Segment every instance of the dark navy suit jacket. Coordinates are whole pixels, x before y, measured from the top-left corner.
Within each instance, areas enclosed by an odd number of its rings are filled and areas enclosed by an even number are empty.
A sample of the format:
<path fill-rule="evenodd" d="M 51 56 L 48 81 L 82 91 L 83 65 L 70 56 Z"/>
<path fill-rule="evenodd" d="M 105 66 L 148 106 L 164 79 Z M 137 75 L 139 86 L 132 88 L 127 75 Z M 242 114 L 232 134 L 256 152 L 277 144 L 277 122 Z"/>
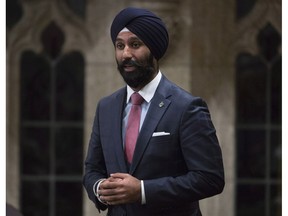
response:
<path fill-rule="evenodd" d="M 145 206 L 138 203 L 126 205 L 112 206 L 108 207 L 108 215 L 115 216 L 156 216 L 160 215 L 169 216 L 201 216 L 198 200 L 221 193 L 224 186 L 224 172 L 221 151 L 206 103 L 200 98 L 191 95 L 162 76 L 161 80 L 152 100 L 138 138 L 132 163 L 129 170 L 126 164 L 123 148 L 122 135 L 122 116 L 124 107 L 126 103 L 126 88 L 122 88 L 113 94 L 102 99 L 98 104 L 94 122 L 85 165 L 85 173 L 83 182 L 89 197 L 96 205 L 99 210 L 105 210 L 107 207 L 99 202 L 93 192 L 93 186 L 97 180 L 108 177 L 112 173 L 121 172 L 130 174 L 144 182 L 146 201 Z M 171 134 L 163 136 L 153 136 L 153 132 L 165 132 Z"/>

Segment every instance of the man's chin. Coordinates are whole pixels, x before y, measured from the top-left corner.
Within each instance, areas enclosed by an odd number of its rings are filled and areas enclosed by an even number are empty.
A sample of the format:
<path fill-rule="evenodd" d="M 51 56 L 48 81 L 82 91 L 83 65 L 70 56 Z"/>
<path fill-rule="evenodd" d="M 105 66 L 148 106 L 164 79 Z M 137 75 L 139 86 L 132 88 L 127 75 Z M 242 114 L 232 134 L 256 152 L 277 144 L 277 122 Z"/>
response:
<path fill-rule="evenodd" d="M 125 81 L 127 85 L 133 88 L 138 88 L 140 85 L 141 84 L 134 80 L 128 80 L 126 79 Z"/>

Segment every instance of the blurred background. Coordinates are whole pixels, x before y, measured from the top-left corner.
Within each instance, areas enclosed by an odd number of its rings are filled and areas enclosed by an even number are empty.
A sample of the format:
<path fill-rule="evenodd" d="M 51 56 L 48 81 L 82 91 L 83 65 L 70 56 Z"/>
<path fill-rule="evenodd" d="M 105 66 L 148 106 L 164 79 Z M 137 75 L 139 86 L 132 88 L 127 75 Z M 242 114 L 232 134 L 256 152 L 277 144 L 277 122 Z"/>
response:
<path fill-rule="evenodd" d="M 116 13 L 126 6 L 146 7 L 159 15 L 167 25 L 170 35 L 170 46 L 165 56 L 160 63 L 162 73 L 192 94 L 204 98 L 208 104 L 223 152 L 226 178 L 226 185 L 223 194 L 200 201 L 203 216 L 281 216 L 282 198 L 281 190 L 282 186 L 281 162 L 282 158 L 282 100 L 281 86 L 282 80 L 282 0 L 224 0 L 220 1 L 202 0 L 32 0 L 6 0 L 7 106 L 6 181 L 6 202 L 25 216 L 83 216 L 100 215 L 88 198 L 82 186 L 83 166 L 97 102 L 100 98 L 113 92 L 124 84 L 116 68 L 114 51 L 109 32 L 111 23 Z"/>

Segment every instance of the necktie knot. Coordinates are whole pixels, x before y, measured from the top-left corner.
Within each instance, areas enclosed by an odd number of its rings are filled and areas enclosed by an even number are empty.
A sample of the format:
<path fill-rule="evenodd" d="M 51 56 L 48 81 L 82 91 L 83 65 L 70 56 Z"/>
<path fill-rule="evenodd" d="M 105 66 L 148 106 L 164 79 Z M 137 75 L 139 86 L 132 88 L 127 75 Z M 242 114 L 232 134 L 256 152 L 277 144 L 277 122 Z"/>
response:
<path fill-rule="evenodd" d="M 131 101 L 133 105 L 141 105 L 143 103 L 144 99 L 143 98 L 139 93 L 135 92 L 131 95 Z"/>

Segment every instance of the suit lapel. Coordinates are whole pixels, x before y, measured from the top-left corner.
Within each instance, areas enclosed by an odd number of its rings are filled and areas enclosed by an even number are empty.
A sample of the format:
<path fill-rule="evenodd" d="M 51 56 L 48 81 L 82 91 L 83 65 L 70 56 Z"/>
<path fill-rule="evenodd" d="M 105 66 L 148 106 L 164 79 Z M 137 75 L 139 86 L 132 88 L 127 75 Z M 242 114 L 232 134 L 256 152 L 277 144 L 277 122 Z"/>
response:
<path fill-rule="evenodd" d="M 113 141 L 114 145 L 112 149 L 114 149 L 114 154 L 117 158 L 120 168 L 123 173 L 127 172 L 127 168 L 125 158 L 123 149 L 122 132 L 122 124 L 123 112 L 126 96 L 126 87 L 121 93 L 116 96 L 116 100 L 114 108 L 115 110 L 115 118 L 111 118 L 115 120 L 114 121 L 113 125 L 115 128 L 116 129 L 112 131 L 116 131 L 118 132 L 110 136 L 114 137 L 113 138 Z M 110 114 L 113 115 L 113 113 Z"/>
<path fill-rule="evenodd" d="M 166 85 L 160 83 L 157 91 L 156 91 L 151 103 L 140 132 L 137 141 L 132 163 L 130 169 L 130 174 L 134 174 L 133 173 L 137 167 L 149 143 L 149 141 L 158 124 L 158 123 L 169 106 L 171 102 L 169 99 L 166 98 L 170 95 L 165 95 L 165 89 Z M 164 81 L 167 82 L 166 78 L 164 78 Z"/>

